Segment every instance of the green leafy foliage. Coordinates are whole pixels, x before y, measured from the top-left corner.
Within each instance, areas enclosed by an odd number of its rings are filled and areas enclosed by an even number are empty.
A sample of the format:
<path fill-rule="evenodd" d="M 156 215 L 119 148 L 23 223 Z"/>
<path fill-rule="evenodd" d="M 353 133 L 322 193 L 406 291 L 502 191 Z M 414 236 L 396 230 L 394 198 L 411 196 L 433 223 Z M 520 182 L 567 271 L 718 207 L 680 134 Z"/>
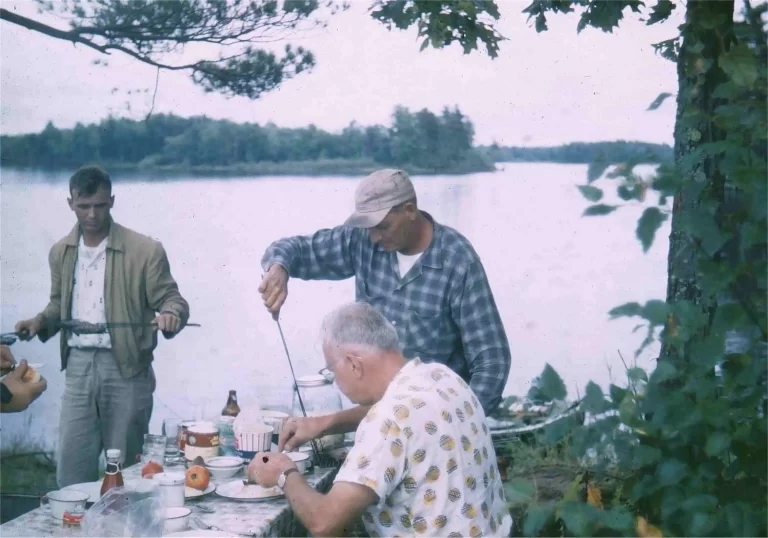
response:
<path fill-rule="evenodd" d="M 667 214 L 663 213 L 656 207 L 648 207 L 643 213 L 638 222 L 636 234 L 641 243 L 643 250 L 647 252 L 653 243 L 655 235 L 658 230 L 667 218 Z"/>
<path fill-rule="evenodd" d="M 719 65 L 728 76 L 732 82 L 738 86 L 748 88 L 752 87 L 759 77 L 759 71 L 757 63 L 759 60 L 746 44 L 740 44 L 733 47 L 719 58 Z"/>
<path fill-rule="evenodd" d="M 751 536 L 768 534 L 768 304 L 768 181 L 768 104 L 768 39 L 764 23 L 768 5 L 745 4 L 743 22 L 733 21 L 726 2 L 686 2 L 687 17 L 679 36 L 656 45 L 657 53 L 680 64 L 681 84 L 678 93 L 675 164 L 663 163 L 649 181 L 636 178 L 631 161 L 605 174 L 605 161 L 597 158 L 587 172 L 587 185 L 577 186 L 590 205 L 584 215 L 608 214 L 623 206 L 595 204 L 604 198 L 603 182 L 613 182 L 619 199 L 644 206 L 635 231 L 642 250 L 648 251 L 662 225 L 673 215 L 670 256 L 669 293 L 665 300 L 625 303 L 609 311 L 612 318 L 639 317 L 646 332 L 641 349 L 658 340 L 663 350 L 651 369 L 627 367 L 627 386 L 610 385 L 607 396 L 597 384 L 588 383 L 579 409 L 595 418 L 567 432 L 562 427 L 546 437 L 553 441 L 571 440 L 571 455 L 597 471 L 608 469 L 622 480 L 613 502 L 618 511 L 584 503 L 584 499 L 564 496 L 554 512 L 530 510 L 525 528 L 533 533 L 551 527 L 553 519 L 562 525 L 564 536 L 624 535 Z M 600 12 L 600 4 L 588 1 L 562 3 L 534 2 L 526 11 L 545 30 L 547 14 L 583 9 L 581 21 Z M 676 3 L 662 0 L 650 7 L 649 25 L 669 18 Z M 615 28 L 622 2 L 602 12 L 597 28 Z M 662 93 L 648 109 L 656 110 L 670 95 Z"/>
<path fill-rule="evenodd" d="M 613 205 L 601 204 L 597 204 L 587 208 L 582 215 L 587 216 L 603 216 L 611 213 L 619 207 Z"/>
<path fill-rule="evenodd" d="M 383 23 L 389 28 L 406 29 L 415 24 L 418 30 L 418 35 L 424 38 L 421 45 L 421 51 L 430 46 L 437 48 L 442 48 L 456 42 L 460 44 L 466 54 L 478 49 L 478 44 L 483 44 L 489 57 L 495 58 L 498 54 L 499 42 L 504 39 L 494 27 L 495 21 L 499 19 L 498 5 L 492 0 L 486 0 L 481 2 L 470 0 L 375 0 L 371 13 L 373 18 Z"/>
<path fill-rule="evenodd" d="M 669 162 L 673 160 L 673 150 L 669 145 L 632 141 L 617 140 L 601 142 L 573 142 L 559 146 L 539 147 L 516 147 L 493 145 L 479 147 L 485 151 L 497 162 L 550 162 L 576 164 L 590 164 L 599 159 L 606 164 L 593 179 L 598 179 L 609 164 L 617 164 L 633 160 L 644 163 L 656 163 Z"/>
<path fill-rule="evenodd" d="M 261 125 L 253 123 L 242 124 L 202 117 L 188 118 L 159 114 L 142 121 L 109 118 L 97 124 L 59 130 L 51 123 L 39 134 L 0 137 L 3 164 L 22 167 L 75 168 L 86 162 L 96 162 L 112 167 L 233 167 L 261 163 L 282 163 L 343 160 L 367 162 L 371 165 L 417 166 L 424 171 L 450 171 L 467 165 L 483 169 L 483 155 L 473 148 L 474 127 L 471 121 L 457 108 L 445 108 L 439 115 L 427 110 L 413 112 L 398 106 L 394 111 L 391 126 L 363 126 L 353 123 L 338 133 L 330 133 L 312 126 L 304 128 L 281 128 L 271 124 Z"/>
<path fill-rule="evenodd" d="M 669 18 L 675 8 L 675 4 L 670 0 L 659 0 L 652 9 L 651 14 L 647 21 L 648 26 L 664 21 Z"/>
<path fill-rule="evenodd" d="M 541 404 L 565 399 L 567 395 L 567 390 L 563 381 L 559 374 L 547 363 L 542 372 L 538 377 L 534 379 L 527 395 L 528 399 L 535 404 Z"/>
<path fill-rule="evenodd" d="M 667 92 L 663 92 L 659 94 L 649 106 L 647 110 L 652 111 L 658 109 L 664 102 L 668 98 L 673 95 Z"/>
<path fill-rule="evenodd" d="M 207 91 L 256 99 L 280 86 L 283 82 L 311 69 L 315 63 L 314 54 L 302 47 L 286 46 L 282 54 L 258 47 L 259 43 L 276 40 L 294 31 L 321 25 L 320 7 L 328 8 L 326 13 L 332 13 L 342 7 L 331 1 L 322 6 L 317 0 L 294 0 L 290 2 L 271 0 L 236 1 L 202 0 L 198 1 L 166 0 L 159 2 L 148 0 L 91 0 L 57 2 L 37 0 L 39 11 L 68 22 L 69 30 L 64 31 L 4 9 L 0 10 L 3 20 L 57 39 L 68 41 L 107 55 L 117 52 L 162 70 L 187 71 L 193 81 Z M 193 62 L 172 61 L 170 52 L 182 52 L 188 44 L 193 44 L 201 58 Z"/>
<path fill-rule="evenodd" d="M 602 199 L 603 193 L 601 189 L 588 185 L 579 185 L 578 188 L 585 199 L 591 202 L 597 202 Z"/>

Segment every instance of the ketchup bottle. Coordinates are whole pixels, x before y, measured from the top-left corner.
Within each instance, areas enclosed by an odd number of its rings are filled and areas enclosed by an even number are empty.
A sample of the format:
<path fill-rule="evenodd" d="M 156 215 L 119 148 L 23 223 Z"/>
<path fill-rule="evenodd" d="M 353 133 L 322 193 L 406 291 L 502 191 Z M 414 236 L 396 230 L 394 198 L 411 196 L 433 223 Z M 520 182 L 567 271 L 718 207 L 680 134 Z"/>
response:
<path fill-rule="evenodd" d="M 108 490 L 117 487 L 122 487 L 124 483 L 121 470 L 121 462 L 120 464 L 121 452 L 119 449 L 110 449 L 106 451 L 107 466 L 106 464 L 106 473 L 104 477 L 100 492 L 102 498 Z"/>

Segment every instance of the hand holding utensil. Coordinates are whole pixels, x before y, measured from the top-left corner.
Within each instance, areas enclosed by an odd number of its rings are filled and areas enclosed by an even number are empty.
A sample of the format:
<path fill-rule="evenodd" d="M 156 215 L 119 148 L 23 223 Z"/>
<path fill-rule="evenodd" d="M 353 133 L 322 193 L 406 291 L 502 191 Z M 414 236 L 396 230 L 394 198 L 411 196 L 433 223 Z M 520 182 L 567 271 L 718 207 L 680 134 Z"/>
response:
<path fill-rule="evenodd" d="M 273 264 L 264 276 L 262 273 L 262 281 L 258 289 L 261 294 L 265 306 L 272 315 L 273 319 L 277 321 L 280 311 L 288 296 L 288 289 L 287 284 L 289 276 L 285 268 L 278 264 Z"/>

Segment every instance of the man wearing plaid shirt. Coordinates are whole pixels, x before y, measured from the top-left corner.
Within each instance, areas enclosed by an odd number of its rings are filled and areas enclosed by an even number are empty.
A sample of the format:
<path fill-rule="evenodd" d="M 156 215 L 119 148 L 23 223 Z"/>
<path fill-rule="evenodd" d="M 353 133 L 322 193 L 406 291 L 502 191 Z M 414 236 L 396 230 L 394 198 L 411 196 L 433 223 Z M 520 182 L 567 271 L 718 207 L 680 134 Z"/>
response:
<path fill-rule="evenodd" d="M 427 213 L 418 209 L 415 191 L 407 173 L 388 169 L 375 172 L 362 181 L 355 192 L 355 212 L 342 226 L 321 230 L 310 236 L 299 236 L 280 239 L 269 246 L 261 260 L 265 274 L 259 290 L 269 311 L 276 317 L 287 296 L 288 277 L 306 280 L 340 280 L 356 276 L 356 299 L 373 305 L 396 327 L 405 357 L 445 364 L 467 381 L 488 415 L 498 408 L 509 373 L 511 358 L 507 338 L 482 263 L 468 240 L 455 230 L 438 223 Z M 280 450 L 293 448 L 318 435 L 353 431 L 368 409 L 354 408 L 335 415 L 294 421 L 281 435 Z"/>

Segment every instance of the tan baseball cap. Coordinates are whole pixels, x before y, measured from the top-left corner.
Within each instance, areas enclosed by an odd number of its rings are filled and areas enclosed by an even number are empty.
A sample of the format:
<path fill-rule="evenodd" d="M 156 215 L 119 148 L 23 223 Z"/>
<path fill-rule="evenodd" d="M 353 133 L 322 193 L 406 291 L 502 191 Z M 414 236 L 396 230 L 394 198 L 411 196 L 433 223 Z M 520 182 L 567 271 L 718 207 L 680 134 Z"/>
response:
<path fill-rule="evenodd" d="M 355 192 L 355 212 L 343 223 L 348 226 L 370 228 L 377 226 L 387 215 L 392 208 L 416 197 L 414 187 L 407 173 L 401 170 L 391 169 L 384 169 L 375 172 L 364 178 L 358 186 Z"/>

